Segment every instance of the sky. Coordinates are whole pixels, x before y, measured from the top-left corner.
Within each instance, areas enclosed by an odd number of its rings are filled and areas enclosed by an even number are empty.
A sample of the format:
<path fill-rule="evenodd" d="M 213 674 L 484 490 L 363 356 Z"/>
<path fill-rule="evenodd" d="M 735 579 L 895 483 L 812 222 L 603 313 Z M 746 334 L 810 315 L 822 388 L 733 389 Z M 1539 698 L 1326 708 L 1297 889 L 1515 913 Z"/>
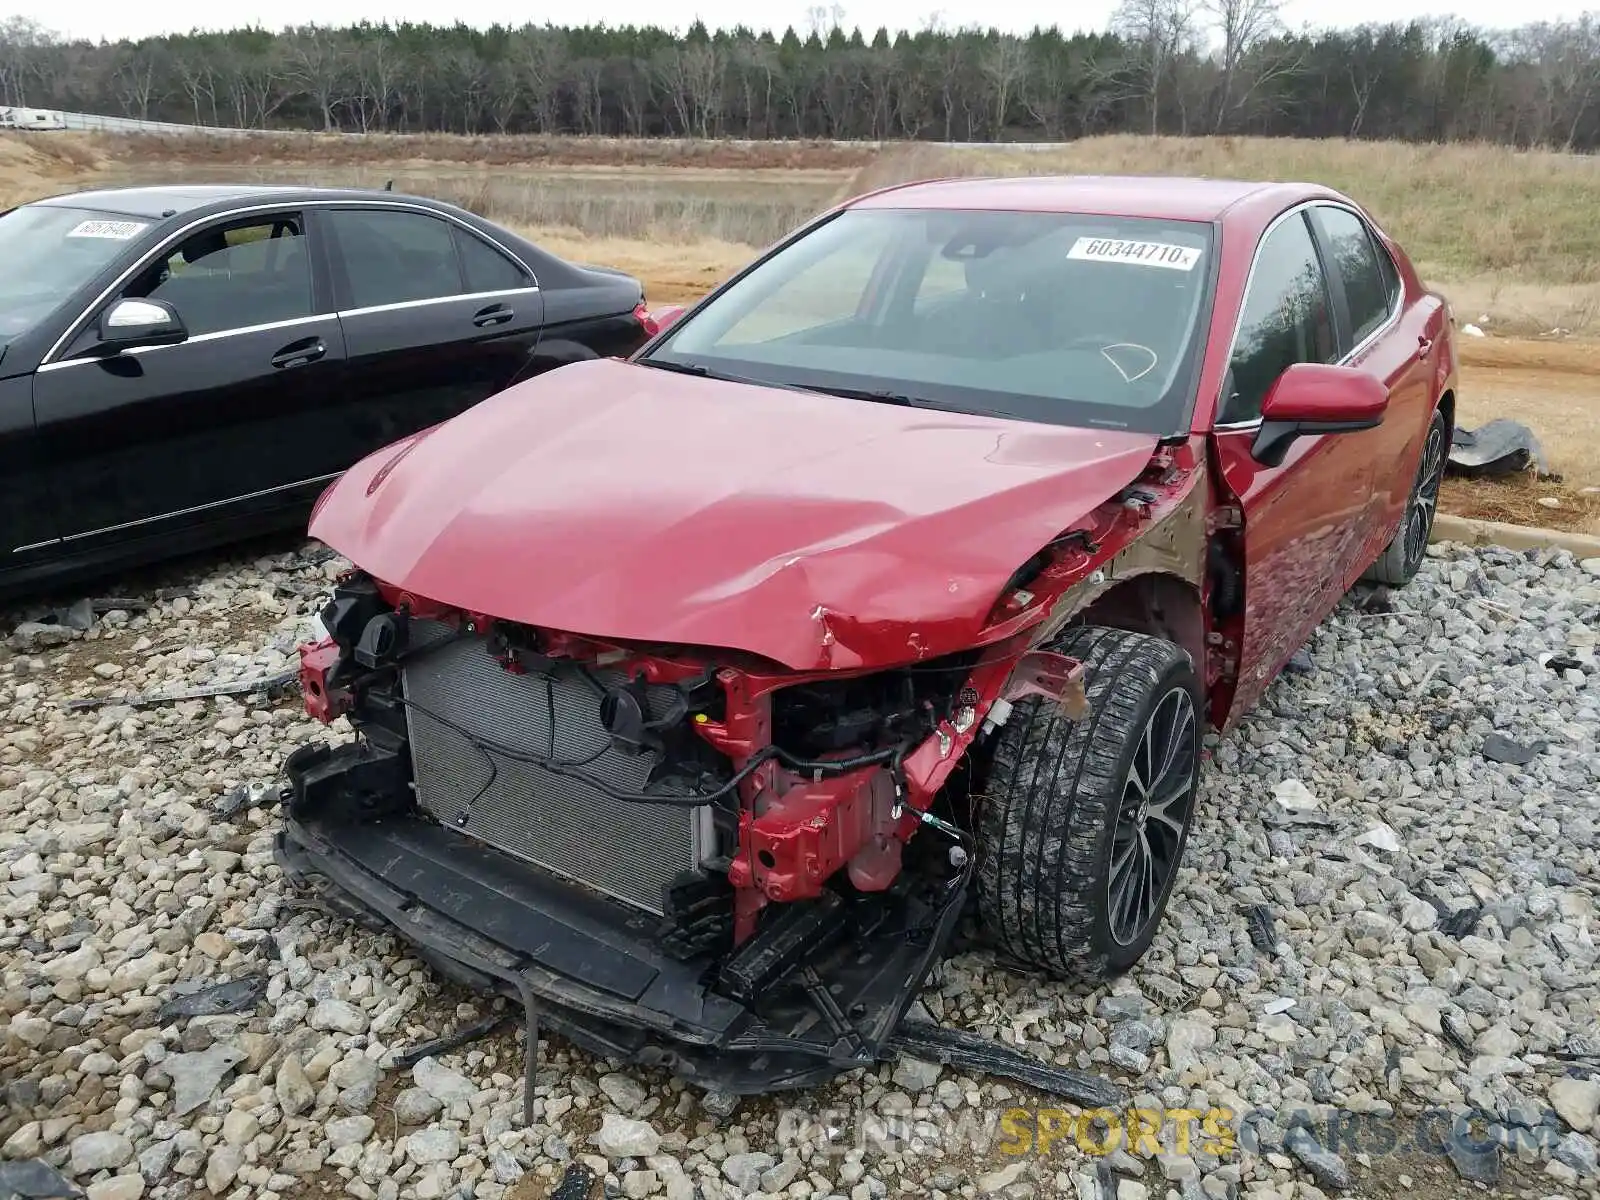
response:
<path fill-rule="evenodd" d="M 296 23 L 349 24 L 363 19 L 429 21 L 454 18 L 455 12 L 429 0 L 240 0 L 221 7 L 212 0 L 166 0 L 158 4 L 65 4 L 36 0 L 15 4 L 0 14 L 24 16 L 66 36 L 110 39 L 258 23 L 273 29 Z M 844 27 L 914 29 L 924 26 L 935 13 L 947 28 L 974 24 L 1022 33 L 1036 24 L 1058 23 L 1064 30 L 1105 28 L 1117 0 L 1075 0 L 1067 11 L 1028 0 L 838 0 Z M 1494 27 L 1575 17 L 1587 7 L 1600 7 L 1600 1 L 1526 0 L 1512 7 L 1499 0 L 1337 0 L 1287 0 L 1283 15 L 1290 28 L 1336 24 L 1342 26 L 1450 14 L 1477 26 Z M 779 31 L 788 23 L 805 32 L 810 0 L 779 0 L 752 7 L 747 0 L 608 0 L 603 15 L 608 24 L 655 24 L 682 29 L 698 18 L 712 27 L 768 22 Z M 588 20 L 595 10 L 531 6 L 524 0 L 478 0 L 471 7 L 471 24 Z"/>

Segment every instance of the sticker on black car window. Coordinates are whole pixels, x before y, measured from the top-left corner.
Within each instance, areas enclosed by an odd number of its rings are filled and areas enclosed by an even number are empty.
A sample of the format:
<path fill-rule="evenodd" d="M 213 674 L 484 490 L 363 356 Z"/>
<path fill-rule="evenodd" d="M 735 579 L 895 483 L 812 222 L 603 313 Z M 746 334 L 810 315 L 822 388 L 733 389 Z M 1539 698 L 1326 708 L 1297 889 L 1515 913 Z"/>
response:
<path fill-rule="evenodd" d="M 110 239 L 115 240 L 129 240 L 148 227 L 147 223 L 132 221 L 123 221 L 96 219 L 84 220 L 67 232 L 66 237 Z"/>

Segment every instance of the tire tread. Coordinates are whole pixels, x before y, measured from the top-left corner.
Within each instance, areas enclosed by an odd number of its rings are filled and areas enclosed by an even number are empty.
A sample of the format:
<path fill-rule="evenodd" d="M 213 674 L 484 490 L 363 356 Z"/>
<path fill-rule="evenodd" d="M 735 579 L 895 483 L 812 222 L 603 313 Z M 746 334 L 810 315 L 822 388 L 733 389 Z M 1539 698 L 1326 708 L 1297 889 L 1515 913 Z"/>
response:
<path fill-rule="evenodd" d="M 1120 762 L 1127 741 L 1141 733 L 1140 718 L 1156 686 L 1179 664 L 1192 668 L 1188 654 L 1173 643 L 1145 634 L 1099 626 L 1075 626 L 1063 632 L 1049 648 L 1084 663 L 1089 715 L 1075 722 L 1038 696 L 1019 701 L 999 736 L 976 821 L 980 851 L 976 877 L 980 917 L 1002 950 L 1053 975 L 1100 980 L 1113 972 L 1107 956 L 1093 949 L 1090 937 L 1102 884 L 1101 844 L 1121 798 Z"/>

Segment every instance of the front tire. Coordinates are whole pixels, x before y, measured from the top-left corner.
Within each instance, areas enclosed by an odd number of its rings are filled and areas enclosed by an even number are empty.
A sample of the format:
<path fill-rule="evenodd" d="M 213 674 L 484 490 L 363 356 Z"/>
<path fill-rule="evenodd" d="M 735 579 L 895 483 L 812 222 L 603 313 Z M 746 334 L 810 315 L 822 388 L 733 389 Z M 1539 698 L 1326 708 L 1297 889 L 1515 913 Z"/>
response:
<path fill-rule="evenodd" d="M 1417 473 L 1400 526 L 1391 542 L 1363 575 L 1364 580 L 1394 587 L 1404 586 L 1414 578 L 1424 559 L 1431 536 L 1439 494 L 1448 456 L 1451 430 L 1443 412 L 1435 408 L 1426 433 Z"/>
<path fill-rule="evenodd" d="M 1189 654 L 1171 642 L 1140 633 L 1086 625 L 1068 630 L 1051 648 L 1084 663 L 1090 713 L 1078 722 L 1066 717 L 1057 705 L 1034 696 L 1017 703 L 996 744 L 994 758 L 977 812 L 979 915 L 1001 950 L 1053 976 L 1099 981 L 1125 972 L 1143 956 L 1160 924 L 1188 836 L 1199 785 L 1201 688 Z"/>

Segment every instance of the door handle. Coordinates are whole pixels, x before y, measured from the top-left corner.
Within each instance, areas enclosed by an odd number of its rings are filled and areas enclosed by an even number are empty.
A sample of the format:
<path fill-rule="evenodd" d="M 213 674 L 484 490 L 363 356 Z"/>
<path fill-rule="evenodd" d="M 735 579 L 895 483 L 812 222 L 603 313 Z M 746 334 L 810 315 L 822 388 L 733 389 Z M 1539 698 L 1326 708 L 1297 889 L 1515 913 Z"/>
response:
<path fill-rule="evenodd" d="M 1432 339 L 1425 335 L 1418 336 L 1418 348 L 1417 355 L 1419 358 L 1426 357 L 1430 351 L 1433 343 Z"/>
<path fill-rule="evenodd" d="M 323 358 L 327 352 L 325 343 L 319 338 L 313 337 L 288 344 L 273 355 L 269 361 L 274 369 L 284 369 L 308 364 Z"/>
<path fill-rule="evenodd" d="M 482 328 L 506 323 L 514 317 L 514 310 L 502 304 L 497 304 L 485 308 L 476 313 L 473 318 L 473 325 Z"/>

